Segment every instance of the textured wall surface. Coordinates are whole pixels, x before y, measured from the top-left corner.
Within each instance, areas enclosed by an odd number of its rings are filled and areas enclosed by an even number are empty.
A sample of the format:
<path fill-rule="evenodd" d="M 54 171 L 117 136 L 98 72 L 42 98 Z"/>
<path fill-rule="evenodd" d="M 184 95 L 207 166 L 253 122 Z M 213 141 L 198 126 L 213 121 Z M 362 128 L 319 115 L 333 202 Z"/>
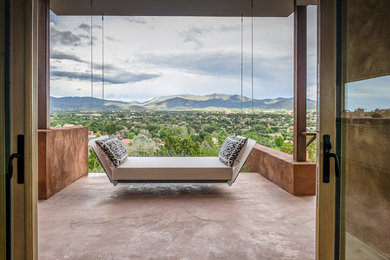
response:
<path fill-rule="evenodd" d="M 372 78 L 381 76 L 390 75 L 390 20 L 389 16 L 390 12 L 390 1 L 386 0 L 348 0 L 347 26 L 346 30 L 347 36 L 347 72 L 348 82 Z"/>
<path fill-rule="evenodd" d="M 316 166 L 314 163 L 306 162 L 293 162 L 293 156 L 280 151 L 257 144 L 256 144 L 249 157 L 246 163 L 251 170 L 258 173 L 283 189 L 292 194 L 297 195 L 315 195 L 316 189 Z"/>
<path fill-rule="evenodd" d="M 88 175 L 88 127 L 71 127 L 73 128 L 68 128 L 45 130 L 38 130 L 38 137 L 38 195 L 39 199 L 46 199 L 63 189 L 81 177 Z"/>
<path fill-rule="evenodd" d="M 368 245 L 380 251 L 388 257 L 390 257 L 390 241 L 389 237 L 390 231 L 390 137 L 390 119 L 349 119 L 345 121 L 345 141 L 346 153 L 343 159 L 343 171 L 346 177 L 346 195 L 345 199 L 346 211 L 346 230 Z"/>

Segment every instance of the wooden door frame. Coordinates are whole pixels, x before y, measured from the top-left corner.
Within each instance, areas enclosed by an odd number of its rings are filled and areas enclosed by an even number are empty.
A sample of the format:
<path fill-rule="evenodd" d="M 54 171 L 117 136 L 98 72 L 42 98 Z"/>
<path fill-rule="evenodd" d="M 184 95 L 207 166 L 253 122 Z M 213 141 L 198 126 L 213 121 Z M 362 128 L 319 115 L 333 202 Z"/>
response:
<path fill-rule="evenodd" d="M 25 184 L 21 186 L 14 181 L 13 188 L 14 206 L 13 210 L 14 222 L 20 224 L 14 231 L 14 247 L 25 250 L 14 250 L 14 259 L 37 259 L 38 254 L 37 249 L 37 150 L 37 10 L 37 0 L 14 0 L 12 10 L 12 20 L 13 26 L 12 35 L 13 43 L 12 56 L 14 61 L 12 68 L 13 96 L 12 117 L 14 118 L 12 135 L 13 139 L 19 134 L 25 134 L 25 150 Z M 334 174 L 331 174 L 330 183 L 326 184 L 322 183 L 322 149 L 323 145 L 322 138 L 323 134 L 331 134 L 332 142 L 335 146 L 336 112 L 336 0 L 318 0 L 318 108 L 319 114 L 318 125 L 320 133 L 319 148 L 317 153 L 319 160 L 317 167 L 317 207 L 316 230 L 316 259 L 334 259 L 334 235 L 335 189 Z M 16 144 L 13 144 L 12 149 L 16 150 Z M 20 100 L 24 101 L 22 106 Z"/>
<path fill-rule="evenodd" d="M 337 0 L 319 0 L 318 3 L 318 55 L 317 53 L 318 61 L 318 123 L 319 135 L 317 156 L 318 160 L 317 167 L 317 184 L 316 227 L 316 259 L 323 260 L 334 259 L 335 217 L 335 181 L 334 166 L 331 165 L 330 183 L 322 183 L 323 149 L 323 136 L 328 133 L 331 137 L 331 143 L 334 145 L 332 151 L 335 152 L 336 144 L 336 47 L 336 4 Z"/>
<path fill-rule="evenodd" d="M 0 98 L 0 192 L 1 190 L 0 197 L 0 259 L 6 259 L 6 229 L 4 224 L 6 223 L 6 205 L 5 181 L 6 177 L 5 160 L 6 157 L 5 152 L 5 99 L 5 90 L 4 86 L 5 80 L 4 78 L 5 74 L 5 0 L 0 0 L 0 57 Z"/>
<path fill-rule="evenodd" d="M 25 156 L 24 160 L 25 170 L 25 184 L 18 184 L 15 177 L 12 181 L 12 235 L 13 259 L 37 259 L 38 255 L 37 248 L 37 169 L 37 60 L 37 0 L 14 0 L 11 4 L 11 94 L 12 98 L 11 107 L 11 140 L 15 140 L 17 135 L 22 134 L 25 136 Z M 17 144 L 13 141 L 12 143 L 11 152 L 15 154 Z M 14 172 L 17 172 L 17 166 L 15 163 Z"/>

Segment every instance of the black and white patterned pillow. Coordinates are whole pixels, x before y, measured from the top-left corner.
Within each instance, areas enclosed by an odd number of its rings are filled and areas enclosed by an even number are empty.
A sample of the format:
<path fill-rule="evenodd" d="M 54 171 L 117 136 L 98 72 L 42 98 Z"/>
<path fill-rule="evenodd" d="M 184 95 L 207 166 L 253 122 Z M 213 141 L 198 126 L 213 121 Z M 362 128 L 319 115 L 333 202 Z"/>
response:
<path fill-rule="evenodd" d="M 101 140 L 97 140 L 96 143 L 101 147 L 104 152 L 108 157 L 115 167 L 117 167 L 123 163 L 124 161 L 128 156 L 128 152 L 125 146 L 114 136 L 110 136 L 110 137 Z"/>
<path fill-rule="evenodd" d="M 234 164 L 234 162 L 244 145 L 247 140 L 247 138 L 236 136 L 233 134 L 229 135 L 224 142 L 221 147 L 218 155 L 221 161 L 227 165 L 227 166 L 232 167 Z"/>

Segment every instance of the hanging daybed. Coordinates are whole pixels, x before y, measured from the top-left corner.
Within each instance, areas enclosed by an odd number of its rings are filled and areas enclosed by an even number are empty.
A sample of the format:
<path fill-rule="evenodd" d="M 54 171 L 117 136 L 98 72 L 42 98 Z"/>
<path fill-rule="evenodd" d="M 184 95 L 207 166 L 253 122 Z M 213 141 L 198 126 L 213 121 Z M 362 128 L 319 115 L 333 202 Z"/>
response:
<path fill-rule="evenodd" d="M 107 138 L 106 136 L 94 139 L 90 141 L 91 146 L 101 164 L 111 183 L 115 186 L 119 183 L 211 183 L 226 183 L 231 186 L 238 176 L 243 166 L 256 142 L 250 139 L 246 140 L 231 166 L 227 165 L 218 157 L 127 157 L 120 165 L 116 166 L 113 163 L 103 150 L 97 143 L 98 142 Z"/>
<path fill-rule="evenodd" d="M 120 163 L 117 163 L 107 151 L 103 149 L 101 143 L 109 137 L 105 136 L 94 139 L 90 141 L 91 146 L 109 179 L 115 187 L 119 183 L 167 182 L 174 183 L 186 182 L 187 183 L 226 183 L 231 186 L 235 181 L 256 142 L 254 140 L 233 135 L 230 135 L 223 144 L 218 157 L 127 157 L 127 150 L 115 137 L 111 137 L 113 141 L 118 143 L 121 149 L 126 152 L 126 156 L 121 158 Z M 243 15 L 241 15 L 241 110 L 243 107 Z M 102 13 L 102 98 L 104 101 L 104 16 Z M 93 100 L 93 43 L 92 30 L 93 26 L 92 21 L 92 0 L 91 2 L 91 100 Z M 254 21 L 253 16 L 253 0 L 251 5 L 252 15 L 252 110 L 254 109 L 253 104 L 253 25 Z M 236 138 L 241 139 L 241 143 L 239 149 L 233 144 Z"/>

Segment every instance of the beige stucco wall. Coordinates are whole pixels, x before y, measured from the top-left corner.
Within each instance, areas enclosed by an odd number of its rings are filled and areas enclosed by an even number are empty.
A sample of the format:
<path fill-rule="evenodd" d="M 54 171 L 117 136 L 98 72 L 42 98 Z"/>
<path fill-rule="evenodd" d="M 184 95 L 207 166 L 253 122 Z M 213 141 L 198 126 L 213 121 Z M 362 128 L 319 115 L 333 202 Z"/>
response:
<path fill-rule="evenodd" d="M 299 195 L 303 196 L 310 195 L 315 195 L 316 189 L 316 164 L 309 162 L 295 162 L 292 155 L 261 145 L 256 144 L 246 162 L 246 165 L 250 168 L 252 172 L 256 172 L 272 182 L 281 188 L 294 195 Z"/>
<path fill-rule="evenodd" d="M 348 0 L 347 3 L 348 6 L 346 34 L 347 40 L 347 80 L 348 82 L 361 80 L 381 76 L 390 75 L 390 16 L 390 1 L 386 0 Z"/>
<path fill-rule="evenodd" d="M 345 155 L 342 162 L 344 166 L 343 171 L 345 175 L 345 186 L 346 195 L 345 199 L 346 227 L 347 231 L 355 236 L 360 240 L 370 246 L 378 250 L 388 257 L 390 257 L 390 241 L 389 237 L 390 231 L 390 119 L 383 119 L 368 118 L 364 119 L 347 119 L 344 121 L 345 129 L 344 141 Z"/>
<path fill-rule="evenodd" d="M 88 127 L 74 127 L 70 128 L 66 128 L 45 130 L 38 130 L 38 195 L 39 199 L 47 199 L 80 178 L 88 175 Z"/>
<path fill-rule="evenodd" d="M 350 118 L 344 120 L 343 147 L 343 168 L 346 230 L 364 243 L 390 257 L 390 241 L 389 237 L 390 231 L 390 119 L 383 115 L 383 118 Z M 345 36 L 345 65 L 346 81 L 349 82 L 390 75 L 390 1 L 376 0 L 347 0 Z M 360 117 L 356 111 L 350 117 Z"/>

